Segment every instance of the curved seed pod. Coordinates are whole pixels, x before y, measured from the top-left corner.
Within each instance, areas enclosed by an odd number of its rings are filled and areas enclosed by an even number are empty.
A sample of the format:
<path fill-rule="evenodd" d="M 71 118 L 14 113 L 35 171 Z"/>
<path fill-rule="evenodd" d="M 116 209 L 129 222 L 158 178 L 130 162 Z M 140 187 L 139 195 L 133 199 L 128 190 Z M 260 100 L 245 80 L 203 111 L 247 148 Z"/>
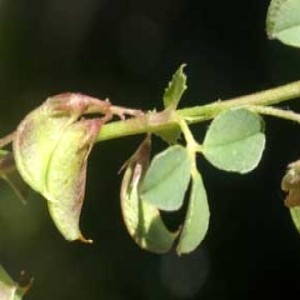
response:
<path fill-rule="evenodd" d="M 17 166 L 24 180 L 35 190 L 41 193 L 43 193 L 45 189 L 45 177 L 52 154 L 56 146 L 61 139 L 64 131 L 69 125 L 76 121 L 80 114 L 78 105 L 68 110 L 58 112 L 59 105 L 66 103 L 72 102 L 72 98 L 75 94 L 64 94 L 48 98 L 43 104 L 28 114 L 18 126 L 13 143 L 14 154 Z"/>
<path fill-rule="evenodd" d="M 102 124 L 111 118 L 110 103 L 84 95 L 67 93 L 49 98 L 40 106 L 27 115 L 17 128 L 13 142 L 13 150 L 17 168 L 21 175 L 28 185 L 41 194 L 47 199 L 51 216 L 57 227 L 67 240 L 79 240 L 86 241 L 82 236 L 79 229 L 79 219 L 84 195 L 87 158 Z M 81 115 L 89 112 L 106 114 L 102 119 L 78 120 Z"/>
<path fill-rule="evenodd" d="M 125 224 L 130 235 L 141 248 L 157 253 L 164 253 L 170 250 L 177 235 L 177 233 L 171 233 L 164 224 L 159 211 L 156 207 L 146 202 L 141 200 L 139 192 L 140 184 L 147 169 L 149 164 L 149 159 L 151 143 L 150 137 L 148 135 L 132 157 L 128 160 L 124 176 L 122 182 L 120 195 L 121 199 L 121 206 Z"/>
<path fill-rule="evenodd" d="M 52 155 L 46 176 L 46 190 L 44 196 L 49 200 L 48 205 L 50 214 L 57 227 L 66 239 L 72 241 L 78 239 L 87 242 L 92 242 L 89 240 L 85 240 L 82 235 L 79 228 L 79 222 L 85 190 L 87 159 L 101 126 L 103 123 L 101 119 L 88 119 L 79 121 L 69 126 L 64 132 L 61 139 Z"/>
<path fill-rule="evenodd" d="M 105 115 L 103 122 L 109 120 L 111 116 L 110 103 L 105 101 L 99 100 L 85 95 L 74 93 L 65 93 L 48 98 L 42 105 L 38 107 L 26 116 L 17 128 L 13 142 L 13 149 L 17 167 L 24 180 L 35 190 L 43 194 L 45 190 L 46 175 L 51 158 L 56 147 L 61 140 L 66 128 L 75 122 L 83 114 L 87 112 L 101 113 Z"/>

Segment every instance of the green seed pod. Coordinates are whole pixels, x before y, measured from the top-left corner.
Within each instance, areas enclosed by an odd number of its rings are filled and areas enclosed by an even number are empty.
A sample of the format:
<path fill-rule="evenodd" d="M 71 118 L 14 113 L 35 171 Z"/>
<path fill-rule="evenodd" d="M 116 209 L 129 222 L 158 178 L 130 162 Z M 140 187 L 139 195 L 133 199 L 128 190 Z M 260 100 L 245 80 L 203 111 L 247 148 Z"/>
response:
<path fill-rule="evenodd" d="M 13 144 L 14 155 L 18 169 L 24 180 L 35 190 L 43 194 L 45 192 L 46 184 L 46 176 L 51 158 L 55 148 L 60 141 L 65 130 L 68 126 L 76 121 L 79 115 L 77 107 L 63 111 L 56 109 L 61 105 L 71 102 L 73 94 L 64 94 L 49 98 L 40 106 L 27 115 L 19 125 L 17 129 Z"/>
<path fill-rule="evenodd" d="M 48 168 L 47 179 L 47 184 L 45 196 L 48 200 L 48 205 L 51 217 L 60 231 L 67 240 L 74 240 L 79 239 L 86 242 L 91 242 L 84 239 L 79 228 L 79 222 L 85 190 L 86 175 L 87 159 L 99 130 L 102 123 L 101 119 L 92 119 L 88 120 L 82 120 L 75 123 L 68 127 L 64 132 L 61 140 L 58 144 L 53 154 Z"/>
<path fill-rule="evenodd" d="M 84 239 L 79 228 L 79 219 L 84 197 L 86 174 L 87 158 L 102 124 L 109 119 L 109 114 L 100 119 L 77 120 L 81 115 L 89 109 L 97 108 L 99 112 L 106 113 L 109 103 L 79 94 L 62 94 L 48 99 L 45 103 L 27 115 L 18 127 L 13 142 L 13 152 L 18 170 L 28 185 L 41 194 L 47 199 L 51 216 L 57 227 L 66 239 L 72 241 L 78 239 L 83 241 L 90 242 Z"/>

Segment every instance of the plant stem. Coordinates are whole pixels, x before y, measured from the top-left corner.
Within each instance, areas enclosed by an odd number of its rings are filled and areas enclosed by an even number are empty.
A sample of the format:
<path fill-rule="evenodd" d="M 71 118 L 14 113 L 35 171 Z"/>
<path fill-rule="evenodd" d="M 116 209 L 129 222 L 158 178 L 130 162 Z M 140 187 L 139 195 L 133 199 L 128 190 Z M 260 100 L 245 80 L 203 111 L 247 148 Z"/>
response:
<path fill-rule="evenodd" d="M 191 163 L 191 173 L 193 176 L 197 174 L 198 173 L 197 166 L 196 158 L 196 154 L 199 149 L 199 145 L 200 146 L 195 139 L 190 129 L 185 120 L 178 116 L 177 119 L 178 119 L 178 123 L 180 127 L 184 137 L 186 141 L 186 148 L 189 154 L 190 159 Z"/>
<path fill-rule="evenodd" d="M 217 101 L 210 104 L 177 110 L 175 115 L 172 111 L 168 110 L 160 112 L 151 112 L 144 115 L 129 119 L 125 121 L 120 121 L 112 122 L 103 126 L 97 138 L 97 142 L 138 134 L 149 132 L 155 133 L 166 130 L 178 128 L 177 114 L 190 124 L 202 122 L 213 118 L 221 112 L 228 109 L 246 106 L 250 108 L 250 106 L 259 113 L 272 115 L 278 117 L 299 122 L 299 116 L 294 112 L 271 108 L 263 110 L 263 106 L 268 106 L 290 100 L 300 97 L 300 81 L 296 81 L 291 83 L 267 90 L 244 96 L 234 98 L 224 101 Z"/>
<path fill-rule="evenodd" d="M 300 80 L 292 83 L 281 86 L 267 90 L 248 95 L 238 97 L 234 98 L 224 101 L 218 101 L 211 104 L 184 109 L 180 110 L 178 113 L 184 117 L 191 117 L 205 115 L 210 119 L 220 112 L 229 108 L 253 105 L 267 106 L 280 103 L 282 102 L 300 97 Z"/>
<path fill-rule="evenodd" d="M 293 112 L 294 111 L 285 110 L 278 108 L 273 107 L 257 106 L 247 106 L 248 109 L 252 111 L 260 114 L 267 115 L 280 118 L 283 119 L 294 121 L 298 123 L 300 123 L 300 114 Z"/>
<path fill-rule="evenodd" d="M 11 143 L 15 135 L 15 131 L 11 133 L 0 139 L 0 148 L 2 148 Z"/>

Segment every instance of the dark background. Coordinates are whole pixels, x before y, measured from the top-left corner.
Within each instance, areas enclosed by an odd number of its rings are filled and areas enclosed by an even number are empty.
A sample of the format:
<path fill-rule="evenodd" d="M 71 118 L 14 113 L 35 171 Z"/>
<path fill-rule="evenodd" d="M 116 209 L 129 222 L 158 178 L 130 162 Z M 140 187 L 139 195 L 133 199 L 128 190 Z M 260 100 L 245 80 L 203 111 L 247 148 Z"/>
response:
<path fill-rule="evenodd" d="M 65 242 L 50 220 L 44 199 L 32 192 L 27 205 L 22 205 L 3 182 L 0 187 L 0 262 L 16 280 L 21 270 L 34 277 L 34 284 L 26 299 L 105 299 L 109 300 L 138 299 L 295 299 L 300 291 L 300 238 L 283 203 L 284 195 L 280 189 L 280 181 L 288 162 L 296 160 L 300 153 L 300 126 L 287 122 L 266 118 L 267 145 L 262 162 L 256 170 L 244 176 L 229 174 L 216 170 L 203 160 L 199 160 L 211 207 L 211 223 L 205 242 L 192 254 L 178 258 L 174 253 L 158 256 L 140 250 L 127 233 L 121 217 L 118 193 L 121 177 L 116 173 L 143 137 L 133 137 L 97 144 L 90 158 L 85 203 L 81 221 L 83 234 L 95 240 L 94 246 Z M 114 104 L 138 107 L 144 110 L 160 108 L 163 90 L 172 74 L 182 62 L 186 62 L 189 88 L 182 101 L 181 106 L 201 105 L 220 98 L 225 99 L 265 89 L 299 79 L 300 71 L 300 51 L 266 39 L 264 27 L 265 17 L 269 0 L 233 1 L 154 0 L 150 1 L 94 0 L 77 1 L 73 0 L 1 0 L 0 5 L 0 134 L 4 135 L 13 130 L 24 115 L 51 95 L 67 91 L 77 91 L 102 98 L 109 97 Z M 195 128 L 195 135 L 201 140 L 206 125 Z M 293 103 L 284 107 L 298 110 L 300 106 Z"/>

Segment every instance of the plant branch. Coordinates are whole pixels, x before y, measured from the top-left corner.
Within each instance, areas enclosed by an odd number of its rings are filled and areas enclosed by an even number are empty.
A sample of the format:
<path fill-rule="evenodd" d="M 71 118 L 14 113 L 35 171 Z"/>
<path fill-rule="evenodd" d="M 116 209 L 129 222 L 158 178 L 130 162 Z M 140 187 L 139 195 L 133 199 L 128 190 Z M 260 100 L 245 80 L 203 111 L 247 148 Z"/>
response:
<path fill-rule="evenodd" d="M 191 123 L 195 123 L 199 121 L 196 120 L 192 120 L 193 117 L 206 116 L 208 117 L 205 119 L 211 119 L 217 114 L 224 110 L 235 107 L 239 107 L 252 105 L 267 106 L 277 104 L 286 101 L 294 99 L 300 97 L 300 81 L 296 81 L 289 84 L 283 85 L 278 87 L 255 93 L 247 95 L 234 98 L 224 101 L 218 101 L 207 105 L 194 107 L 180 110 L 178 113 L 184 117 L 191 118 Z"/>
<path fill-rule="evenodd" d="M 294 112 L 289 110 L 285 110 L 278 108 L 273 107 L 257 106 L 247 106 L 248 109 L 252 111 L 260 114 L 267 115 L 283 119 L 294 121 L 298 123 L 300 123 L 300 114 Z"/>
<path fill-rule="evenodd" d="M 0 149 L 6 146 L 11 143 L 15 135 L 15 131 L 11 133 L 0 139 Z"/>
<path fill-rule="evenodd" d="M 219 100 L 210 104 L 177 110 L 175 114 L 171 111 L 167 110 L 160 112 L 153 112 L 123 121 L 112 122 L 103 126 L 97 138 L 97 142 L 138 134 L 149 132 L 155 133 L 161 131 L 178 128 L 177 115 L 181 116 L 185 120 L 190 124 L 202 122 L 213 118 L 222 111 L 232 108 L 247 106 L 258 106 L 256 107 L 268 106 L 290 100 L 300 97 L 300 80 L 292 83 L 252 94 L 234 98 L 224 101 Z M 280 110 L 280 113 L 272 113 L 273 109 L 268 111 L 266 110 L 259 112 L 257 109 L 257 112 L 295 121 L 299 122 L 299 117 L 295 118 L 297 114 L 287 111 Z"/>

